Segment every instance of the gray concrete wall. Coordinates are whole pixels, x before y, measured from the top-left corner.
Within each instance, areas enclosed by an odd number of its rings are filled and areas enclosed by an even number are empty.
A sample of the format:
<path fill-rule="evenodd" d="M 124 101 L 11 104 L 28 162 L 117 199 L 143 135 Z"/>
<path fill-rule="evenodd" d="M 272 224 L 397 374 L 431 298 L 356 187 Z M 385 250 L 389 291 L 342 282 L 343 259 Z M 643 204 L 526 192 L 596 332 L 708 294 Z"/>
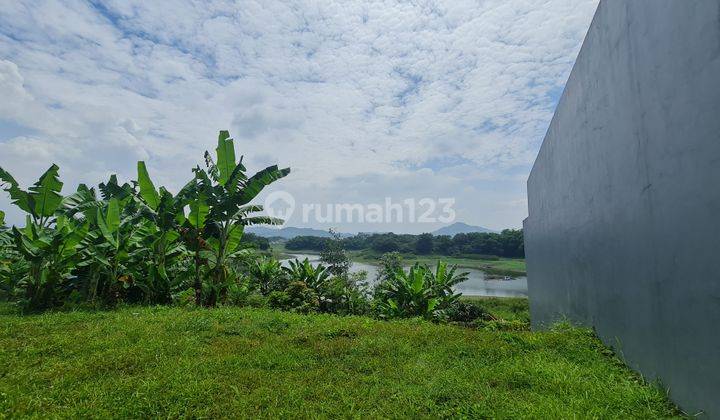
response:
<path fill-rule="evenodd" d="M 542 328 L 562 317 L 596 328 L 598 335 L 648 379 L 660 379 L 674 400 L 690 414 L 702 409 L 709 418 L 720 418 L 720 0 L 602 0 L 557 109 L 528 182 L 529 216 L 525 223 L 525 233 L 532 326 Z"/>

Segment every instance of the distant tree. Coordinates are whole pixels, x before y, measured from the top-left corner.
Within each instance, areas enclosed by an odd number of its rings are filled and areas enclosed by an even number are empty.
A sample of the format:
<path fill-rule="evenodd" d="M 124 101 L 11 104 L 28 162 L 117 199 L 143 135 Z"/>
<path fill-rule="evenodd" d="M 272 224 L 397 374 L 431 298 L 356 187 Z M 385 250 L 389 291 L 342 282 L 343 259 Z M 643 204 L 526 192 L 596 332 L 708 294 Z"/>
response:
<path fill-rule="evenodd" d="M 268 238 L 262 237 L 252 233 L 245 233 L 243 239 L 247 242 L 251 243 L 253 245 L 258 249 L 263 250 L 267 250 L 271 247 Z"/>
<path fill-rule="evenodd" d="M 298 236 L 287 241 L 285 247 L 290 250 L 302 250 L 321 251 L 325 249 L 326 243 L 329 239 L 313 236 Z"/>
<path fill-rule="evenodd" d="M 503 256 L 503 248 L 498 234 L 492 233 L 472 233 L 467 235 L 468 242 L 462 252 L 475 254 Z"/>
<path fill-rule="evenodd" d="M 503 256 L 519 258 L 524 256 L 524 239 L 522 230 L 504 229 L 499 236 L 499 240 L 503 251 Z"/>
<path fill-rule="evenodd" d="M 372 249 L 378 252 L 386 253 L 387 252 L 392 252 L 400 250 L 400 244 L 398 240 L 394 234 L 388 234 L 384 235 L 380 235 L 372 241 Z"/>
<path fill-rule="evenodd" d="M 452 255 L 467 254 L 495 256 L 511 258 L 524 258 L 523 230 L 506 229 L 500 233 L 460 233 L 453 236 L 433 236 L 428 233 L 417 235 L 386 233 L 376 234 L 360 234 L 339 240 L 344 250 L 358 250 L 371 249 L 380 253 L 394 252 L 413 253 L 424 255 L 434 252 L 444 255 Z M 323 251 L 331 239 L 311 236 L 299 236 L 290 240 L 286 244 L 286 249 L 299 251 L 304 250 Z"/>
<path fill-rule="evenodd" d="M 429 233 L 423 233 L 417 237 L 417 240 L 415 245 L 415 249 L 416 253 L 424 255 L 425 254 L 429 254 L 433 252 L 433 235 Z"/>
<path fill-rule="evenodd" d="M 470 239 L 469 234 L 463 233 L 459 233 L 455 235 L 454 235 L 452 239 L 453 245 L 459 252 L 466 252 L 466 248 L 469 243 L 470 243 Z"/>
<path fill-rule="evenodd" d="M 391 252 L 382 255 L 379 261 L 379 264 L 376 276 L 376 284 L 378 284 L 393 277 L 397 272 L 403 270 L 403 263 L 402 256 L 397 252 Z"/>
<path fill-rule="evenodd" d="M 336 276 L 346 276 L 348 273 L 352 263 L 343 246 L 343 242 L 341 237 L 338 233 L 331 229 L 329 231 L 331 238 L 325 241 L 324 249 L 321 253 L 321 261 L 329 266 L 327 267 L 331 273 Z"/>
<path fill-rule="evenodd" d="M 452 245 L 453 245 L 451 236 L 443 235 L 441 236 L 434 236 L 434 248 L 437 253 L 445 255 L 450 255 L 453 253 L 453 249 Z"/>
<path fill-rule="evenodd" d="M 373 235 L 365 233 L 359 233 L 359 234 L 345 238 L 342 240 L 344 248 L 347 250 L 361 250 L 370 248 L 370 239 Z"/>

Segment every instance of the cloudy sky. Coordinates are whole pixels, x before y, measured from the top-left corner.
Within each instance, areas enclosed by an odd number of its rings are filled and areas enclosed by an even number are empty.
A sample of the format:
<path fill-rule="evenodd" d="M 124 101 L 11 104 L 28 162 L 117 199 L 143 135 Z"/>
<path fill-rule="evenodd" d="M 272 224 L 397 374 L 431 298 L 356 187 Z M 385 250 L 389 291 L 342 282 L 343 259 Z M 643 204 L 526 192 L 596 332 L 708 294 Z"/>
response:
<path fill-rule="evenodd" d="M 401 204 L 405 199 L 453 198 L 457 220 L 497 229 L 520 226 L 527 213 L 525 181 L 599 0 L 485 0 L 348 2 L 344 1 L 215 1 L 211 2 L 117 1 L 31 1 L 0 0 L 0 164 L 26 186 L 54 162 L 60 165 L 66 194 L 80 182 L 94 184 L 115 173 L 125 180 L 134 177 L 137 159 L 146 161 L 154 181 L 175 190 L 192 177 L 190 168 L 202 161 L 202 151 L 215 148 L 218 129 L 229 129 L 251 171 L 276 163 L 292 168 L 292 174 L 272 187 L 292 194 L 298 207 L 314 203 L 385 203 L 386 197 Z M 350 231 L 431 231 L 441 223 L 321 223 L 311 219 L 306 225 Z M 21 221 L 3 192 L 0 208 L 8 211 L 10 222 Z M 304 225 L 298 209 L 288 224 Z"/>

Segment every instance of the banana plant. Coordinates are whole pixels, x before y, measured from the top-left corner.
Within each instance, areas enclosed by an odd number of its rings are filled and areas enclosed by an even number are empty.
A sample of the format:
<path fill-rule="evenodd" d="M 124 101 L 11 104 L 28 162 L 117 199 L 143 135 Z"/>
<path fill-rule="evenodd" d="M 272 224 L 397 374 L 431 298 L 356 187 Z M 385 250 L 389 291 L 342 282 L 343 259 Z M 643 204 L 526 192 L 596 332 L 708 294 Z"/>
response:
<path fill-rule="evenodd" d="M 202 303 L 202 288 L 201 267 L 203 263 L 201 252 L 207 246 L 203 238 L 202 238 L 208 214 L 210 209 L 204 194 L 200 193 L 189 202 L 189 207 L 190 211 L 186 222 L 186 226 L 183 230 L 185 243 L 191 248 L 193 254 L 194 276 L 193 288 L 195 292 L 195 302 L 199 307 Z"/>
<path fill-rule="evenodd" d="M 288 266 L 283 268 L 290 278 L 294 281 L 304 282 L 309 287 L 315 291 L 318 295 L 322 296 L 322 292 L 332 274 L 328 268 L 322 264 L 312 265 L 306 257 L 302 262 L 297 259 L 288 262 Z"/>
<path fill-rule="evenodd" d="M 458 299 L 462 293 L 454 293 L 453 287 L 467 280 L 469 275 L 467 272 L 457 272 L 457 266 L 452 266 L 448 268 L 448 264 L 443 261 L 438 261 L 434 272 L 430 270 L 427 271 L 427 281 L 429 286 L 435 295 L 442 299 L 444 306 Z"/>
<path fill-rule="evenodd" d="M 54 164 L 40 177 L 41 178 L 26 191 L 21 189 L 17 181 L 6 171 L 0 167 L 0 184 L 6 192 L 8 192 L 13 203 L 29 215 L 32 223 L 41 228 L 49 227 L 54 221 L 54 216 L 61 203 L 63 198 L 60 194 L 63 184 L 59 179 L 58 173 L 60 168 Z"/>
<path fill-rule="evenodd" d="M 244 232 L 243 225 L 236 225 L 228 230 L 227 236 L 222 236 L 222 232 L 217 236 L 209 236 L 205 241 L 204 249 L 200 253 L 201 259 L 207 262 L 210 268 L 211 282 L 203 286 L 206 293 L 208 306 L 215 306 L 219 301 L 223 300 L 229 286 L 237 277 L 234 270 L 231 269 L 230 263 L 234 260 L 249 257 L 252 253 L 252 248 L 247 244 L 243 244 L 242 239 Z"/>
<path fill-rule="evenodd" d="M 146 302 L 159 303 L 169 303 L 174 289 L 177 283 L 172 274 L 173 267 L 186 255 L 187 251 L 182 242 L 177 240 L 181 235 L 175 231 L 162 231 L 152 221 L 143 219 L 139 221 L 134 236 L 135 241 L 129 255 L 129 264 L 133 267 L 132 284 L 141 290 Z"/>
<path fill-rule="evenodd" d="M 88 230 L 88 224 L 70 219 L 58 213 L 64 197 L 60 194 L 63 184 L 59 179 L 59 167 L 54 164 L 27 190 L 23 190 L 9 172 L 0 167 L 0 184 L 5 191 L 9 193 L 12 203 L 26 213 L 26 226 L 21 229 L 13 227 L 11 233 L 15 252 L 23 256 L 28 265 L 27 273 L 18 283 L 18 287 L 24 290 L 24 302 L 29 309 L 41 309 L 51 306 L 60 295 L 57 289 L 72 277 L 71 273 L 79 259 L 79 247 Z"/>
<path fill-rule="evenodd" d="M 435 273 L 426 266 L 417 263 L 406 272 L 399 268 L 395 273 L 379 285 L 376 293 L 377 305 L 382 317 L 388 318 L 421 316 L 427 318 L 431 318 L 458 299 L 460 295 L 453 292 L 452 287 L 461 282 L 467 280 L 468 273 L 456 273 L 456 266 L 448 270 L 446 262 L 438 262 Z"/>
<path fill-rule="evenodd" d="M 82 288 L 91 301 L 99 296 L 108 301 L 113 301 L 120 297 L 121 289 L 140 288 L 144 300 L 165 304 L 170 298 L 170 284 L 166 271 L 166 261 L 177 256 L 177 238 L 179 234 L 172 229 L 177 225 L 168 221 L 168 200 L 174 205 L 174 197 L 162 188 L 157 192 L 150 180 L 143 162 L 138 162 L 138 181 L 134 186 L 127 183 L 120 185 L 115 175 L 111 176 L 108 182 L 98 185 L 103 199 L 98 199 L 94 190 L 81 184 L 76 192 L 63 200 L 64 213 L 75 218 L 89 220 L 93 228 L 89 235 L 86 258 L 81 267 L 81 275 L 84 281 Z"/>
<path fill-rule="evenodd" d="M 19 261 L 12 249 L 12 241 L 13 243 L 11 232 L 5 225 L 5 213 L 0 210 L 0 298 L 6 298 L 10 296 L 15 287 L 14 283 L 16 278 L 13 266 Z"/>
<path fill-rule="evenodd" d="M 29 219 L 25 228 L 21 229 L 13 226 L 12 231 L 16 249 L 28 263 L 29 271 L 18 285 L 25 290 L 24 305 L 33 310 L 45 309 L 54 305 L 63 295 L 59 289 L 66 287 L 66 283 L 74 278 L 72 272 L 77 266 L 81 258 L 80 248 L 83 240 L 88 233 L 89 225 L 87 221 L 79 223 L 59 214 L 55 219 L 54 229 L 49 229 L 35 224 Z"/>
<path fill-rule="evenodd" d="M 135 279 L 143 277 L 142 273 L 136 276 L 132 273 L 137 273 L 136 266 L 131 259 L 133 251 L 139 247 L 138 231 L 142 225 L 143 219 L 139 211 L 139 205 L 134 199 L 134 188 L 128 183 L 120 185 L 113 174 L 107 183 L 100 183 L 99 188 L 103 199 L 92 201 L 92 194 L 83 191 L 85 201 L 80 200 L 83 218 L 92 225 L 86 241 L 85 260 L 82 265 L 88 272 L 91 277 L 88 293 L 90 300 L 100 297 L 106 301 L 113 301 L 117 299 L 121 288 L 128 289 L 133 285 Z M 71 200 L 65 200 L 68 207 Z"/>
<path fill-rule="evenodd" d="M 216 286 L 227 284 L 230 260 L 246 253 L 240 245 L 245 226 L 257 224 L 280 224 L 281 220 L 265 216 L 255 215 L 263 210 L 262 206 L 249 204 L 253 199 L 268 185 L 288 175 L 290 168 L 279 169 L 277 165 L 270 166 L 249 177 L 246 174 L 246 169 L 242 162 L 242 156 L 237 162 L 233 141 L 227 131 L 219 131 L 215 162 L 209 152 L 205 152 L 206 171 L 198 166 L 194 170 L 198 186 L 198 196 L 202 195 L 203 201 L 209 209 L 204 221 L 204 227 L 201 239 L 205 242 L 206 248 L 203 252 L 210 266 L 212 284 Z"/>
<path fill-rule="evenodd" d="M 83 257 L 79 263 L 76 272 L 78 279 L 77 290 L 90 301 L 94 301 L 101 292 L 109 287 L 106 275 L 109 262 L 105 256 L 107 244 L 99 229 L 97 222 L 97 212 L 106 208 L 109 202 L 98 197 L 94 188 L 90 188 L 81 183 L 77 188 L 76 192 L 65 197 L 62 201 L 62 214 L 71 219 L 89 222 L 90 229 L 84 240 L 82 249 Z M 110 183 L 116 182 L 116 178 L 112 177 Z M 101 184 L 102 188 L 107 184 Z M 105 192 L 104 196 L 109 197 Z"/>
<path fill-rule="evenodd" d="M 69 218 L 83 219 L 88 211 L 94 216 L 96 208 L 102 208 L 105 204 L 102 200 L 98 200 L 95 189 L 87 187 L 85 184 L 79 184 L 75 193 L 66 196 L 62 201 L 62 208 L 61 212 Z"/>
<path fill-rule="evenodd" d="M 439 303 L 439 299 L 432 296 L 432 289 L 426 287 L 427 267 L 415 263 L 406 273 L 402 268 L 380 285 L 375 297 L 379 299 L 379 308 L 382 316 L 387 318 L 421 316 L 426 317 L 431 313 Z"/>
<path fill-rule="evenodd" d="M 197 184 L 194 179 L 189 183 L 174 197 L 164 186 L 156 190 L 143 161 L 137 163 L 138 180 L 137 182 L 139 191 L 137 198 L 140 204 L 140 211 L 146 219 L 138 233 L 143 246 L 139 249 L 150 253 L 138 263 L 146 265 L 147 280 L 136 284 L 143 289 L 146 296 L 151 296 L 157 303 L 165 303 L 171 299 L 171 281 L 168 271 L 178 258 L 187 252 L 180 239 L 179 229 L 186 221 L 184 210 L 196 188 Z"/>
<path fill-rule="evenodd" d="M 273 258 L 263 258 L 253 262 L 250 267 L 250 274 L 253 282 L 259 290 L 261 294 L 266 295 L 270 293 L 274 289 L 276 284 L 279 286 L 283 277 L 283 270 L 279 261 Z"/>
<path fill-rule="evenodd" d="M 154 185 L 143 162 L 138 163 L 137 182 L 120 184 L 115 175 L 96 189 L 81 184 L 73 194 L 63 198 L 58 166 L 53 165 L 25 191 L 9 173 L 0 167 L 0 188 L 9 193 L 12 203 L 27 214 L 25 227 L 8 229 L 4 224 L 5 213 L 0 212 L 0 277 L 6 290 L 5 283 L 20 287 L 29 306 L 39 308 L 61 303 L 70 291 L 79 291 L 92 301 L 98 295 L 109 300 L 141 293 L 145 299 L 160 303 L 167 301 L 175 283 L 189 281 L 189 266 L 195 265 L 194 282 L 197 303 L 202 304 L 203 289 L 209 290 L 207 304 L 214 305 L 237 279 L 237 265 L 251 253 L 243 243 L 244 226 L 256 224 L 274 224 L 282 221 L 260 215 L 263 207 L 252 203 L 264 187 L 287 175 L 290 170 L 271 166 L 249 177 L 241 159 L 236 159 L 233 141 L 227 131 L 220 131 L 214 157 L 205 152 L 206 169 L 196 167 L 192 180 L 176 195 Z M 128 292 L 117 290 L 124 286 Z"/>
<path fill-rule="evenodd" d="M 7 253 L 7 249 L 11 243 L 11 236 L 9 235 L 9 231 L 5 224 L 5 213 L 2 211 L 0 211 L 0 260 Z"/>
<path fill-rule="evenodd" d="M 106 208 L 97 208 L 95 220 L 100 233 L 105 242 L 101 244 L 106 252 L 96 255 L 97 260 L 105 266 L 111 282 L 120 280 L 120 274 L 125 267 L 123 263 L 129 258 L 129 250 L 134 230 L 131 226 L 127 217 L 121 219 L 120 202 L 117 198 L 112 198 L 107 204 Z"/>

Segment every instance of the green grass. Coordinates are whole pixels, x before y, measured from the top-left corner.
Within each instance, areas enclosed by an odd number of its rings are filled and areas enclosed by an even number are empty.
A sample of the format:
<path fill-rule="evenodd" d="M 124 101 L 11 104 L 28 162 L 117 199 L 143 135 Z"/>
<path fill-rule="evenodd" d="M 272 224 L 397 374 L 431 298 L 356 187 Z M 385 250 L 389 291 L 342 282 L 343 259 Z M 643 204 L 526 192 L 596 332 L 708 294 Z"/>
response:
<path fill-rule="evenodd" d="M 560 327 L 550 332 L 496 332 L 439 325 L 421 321 L 383 322 L 361 317 L 306 316 L 260 309 L 228 308 L 211 309 L 151 308 L 128 308 L 106 312 L 49 313 L 31 316 L 0 314 L 0 417 L 74 418 L 281 417 L 429 417 L 460 416 L 506 418 L 667 418 L 678 414 L 660 389 L 647 385 L 611 355 L 588 330 Z"/>
<path fill-rule="evenodd" d="M 425 264 L 434 265 L 440 260 L 444 261 L 451 265 L 456 265 L 461 268 L 465 268 L 476 269 L 484 271 L 488 274 L 493 274 L 499 276 L 526 276 L 526 267 L 524 259 L 511 259 L 507 258 L 489 259 L 485 259 L 481 257 L 472 257 L 468 256 L 460 257 L 433 255 L 425 257 L 421 256 L 410 255 L 403 258 L 409 263 L 419 262 Z"/>
<path fill-rule="evenodd" d="M 402 254 L 404 262 L 408 264 L 413 264 L 416 262 L 433 266 L 439 261 L 444 261 L 451 265 L 456 265 L 460 268 L 477 269 L 492 275 L 501 276 L 526 276 L 526 267 L 524 259 L 494 258 L 490 259 L 486 257 L 467 255 L 459 257 L 455 256 L 435 255 L 422 256 L 413 254 Z M 371 251 L 349 252 L 350 257 L 355 261 L 363 262 L 373 264 L 377 264 L 381 254 Z"/>
<path fill-rule="evenodd" d="M 471 296 L 462 296 L 461 300 L 473 303 L 483 308 L 496 317 L 508 321 L 520 321 L 529 325 L 530 320 L 529 311 L 529 300 L 525 298 L 497 297 Z"/>

